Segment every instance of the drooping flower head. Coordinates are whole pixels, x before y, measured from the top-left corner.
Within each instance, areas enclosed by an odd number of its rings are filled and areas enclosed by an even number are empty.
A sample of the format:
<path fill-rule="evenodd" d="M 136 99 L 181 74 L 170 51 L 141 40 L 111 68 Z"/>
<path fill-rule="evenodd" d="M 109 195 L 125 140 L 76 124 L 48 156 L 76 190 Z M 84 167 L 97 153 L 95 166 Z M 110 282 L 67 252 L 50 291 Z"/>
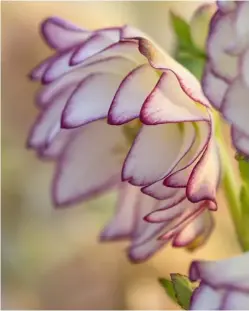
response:
<path fill-rule="evenodd" d="M 43 36 L 55 53 L 33 70 L 31 77 L 44 85 L 38 94 L 36 102 L 40 113 L 31 131 L 28 142 L 29 147 L 35 149 L 42 158 L 53 159 L 57 164 L 52 189 L 54 204 L 60 206 L 66 206 L 92 197 L 114 187 L 121 187 L 118 211 L 113 220 L 102 234 L 102 239 L 112 239 L 123 237 L 131 239 L 130 255 L 135 261 L 145 259 L 174 236 L 173 243 L 177 246 L 187 245 L 199 235 L 208 236 L 212 227 L 212 222 L 205 212 L 209 209 L 216 209 L 216 189 L 219 177 L 219 161 L 213 134 L 213 126 L 209 103 L 203 95 L 198 81 L 183 67 L 166 54 L 143 33 L 129 26 L 109 28 L 92 31 L 80 29 L 57 18 L 48 18 L 42 25 Z M 194 219 L 200 219 L 194 226 L 190 225 Z M 208 226 L 203 225 L 206 216 Z"/>
<path fill-rule="evenodd" d="M 249 156 L 249 104 L 248 100 L 249 96 L 249 7 L 249 1 L 218 1 L 218 10 L 212 18 L 207 45 L 208 60 L 203 79 L 203 89 L 206 95 L 215 108 L 219 110 L 227 121 L 232 125 L 232 137 L 233 143 L 237 150 L 244 155 Z"/>

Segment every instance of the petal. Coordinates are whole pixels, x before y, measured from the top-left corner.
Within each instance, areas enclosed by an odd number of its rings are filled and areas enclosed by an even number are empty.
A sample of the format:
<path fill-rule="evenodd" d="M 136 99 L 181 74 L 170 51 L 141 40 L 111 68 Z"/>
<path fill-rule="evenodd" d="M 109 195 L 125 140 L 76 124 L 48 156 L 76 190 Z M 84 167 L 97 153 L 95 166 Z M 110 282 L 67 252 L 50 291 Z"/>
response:
<path fill-rule="evenodd" d="M 185 209 L 186 205 L 185 198 L 186 200 L 185 189 L 177 189 L 177 191 L 175 195 L 170 198 L 166 200 L 161 201 L 160 204 L 156 210 L 150 213 L 145 217 L 146 221 L 153 223 L 161 223 L 166 221 L 170 221 L 179 216 L 180 216 Z"/>
<path fill-rule="evenodd" d="M 51 57 L 43 61 L 32 70 L 29 76 L 32 80 L 42 80 L 45 73 L 48 69 L 54 59 L 54 57 Z"/>
<path fill-rule="evenodd" d="M 241 61 L 241 66 L 240 64 L 241 68 L 242 78 L 248 89 L 249 87 L 249 49 L 247 49 L 247 50 L 243 55 Z"/>
<path fill-rule="evenodd" d="M 248 107 L 249 107 L 248 101 L 249 95 L 249 89 L 239 77 L 230 85 L 229 89 L 226 94 L 221 110 L 225 118 L 235 126 L 239 130 L 248 136 L 249 136 L 249 122 L 248 124 L 249 116 L 249 111 Z"/>
<path fill-rule="evenodd" d="M 233 144 L 237 150 L 243 154 L 248 155 L 249 155 L 249 136 L 248 136 L 244 134 L 238 130 L 237 129 L 237 128 L 233 126 L 232 129 L 231 134 L 232 132 L 232 138 Z"/>
<path fill-rule="evenodd" d="M 187 246 L 196 240 L 196 239 L 201 238 L 200 242 L 198 242 L 198 246 L 202 245 L 206 242 L 212 231 L 214 226 L 214 222 L 211 214 L 210 211 L 206 210 L 184 228 L 181 232 L 176 235 L 173 241 L 172 245 L 175 247 L 180 247 Z"/>
<path fill-rule="evenodd" d="M 76 86 L 86 77 L 90 74 L 94 72 L 106 72 L 119 74 L 121 73 L 128 74 L 134 67 L 134 62 L 131 61 L 122 57 L 116 57 L 112 56 L 112 57 L 95 62 L 91 63 L 84 67 L 77 68 L 73 71 L 68 73 L 60 78 L 54 81 L 50 84 L 45 86 L 42 90 L 38 95 L 38 104 L 41 106 L 46 106 L 50 102 L 52 97 L 59 92 L 65 88 L 72 84 Z"/>
<path fill-rule="evenodd" d="M 191 266 L 189 274 L 192 281 L 196 281 L 202 279 L 206 283 L 214 288 L 219 288 L 226 287 L 231 289 L 233 288 L 235 289 L 249 292 L 249 272 L 248 268 L 249 256 L 249 252 L 247 252 L 235 257 L 223 260 L 217 261 L 194 261 Z"/>
<path fill-rule="evenodd" d="M 122 132 L 120 128 L 114 128 L 106 124 L 102 121 L 97 121 L 88 125 L 76 133 L 78 134 L 66 145 L 63 153 L 59 160 L 56 173 L 53 184 L 53 198 L 56 205 L 64 205 L 71 204 L 78 201 L 87 199 L 108 189 L 119 181 L 120 172 L 123 159 L 123 155 L 118 153 L 117 148 L 124 145 L 125 141 Z"/>
<path fill-rule="evenodd" d="M 207 97 L 213 106 L 218 110 L 220 109 L 223 99 L 228 88 L 228 84 L 213 73 L 209 65 L 206 65 L 206 66 L 202 80 L 202 84 L 204 93 Z"/>
<path fill-rule="evenodd" d="M 232 1 L 222 0 L 218 0 L 217 3 L 217 5 L 219 9 L 222 13 L 228 13 L 234 11 L 236 8 L 236 1 L 230 0 Z"/>
<path fill-rule="evenodd" d="M 145 126 L 142 127 L 133 144 L 125 160 L 122 172 L 122 180 L 128 180 L 132 185 L 145 186 L 163 178 L 172 168 L 172 164 L 175 165 L 175 160 L 181 147 L 182 141 L 182 135 L 179 127 L 175 124 L 165 124 L 167 125 Z"/>
<path fill-rule="evenodd" d="M 167 187 L 164 185 L 162 180 L 159 181 L 148 186 L 142 188 L 141 190 L 143 193 L 153 197 L 158 200 L 163 200 L 168 199 L 174 196 L 176 193 L 178 189 Z"/>
<path fill-rule="evenodd" d="M 35 149 L 42 148 L 46 148 L 60 131 L 60 120 L 62 112 L 69 97 L 72 94 L 74 87 L 70 87 L 65 89 L 60 93 L 55 96 L 50 103 L 39 115 L 30 134 L 28 141 L 28 146 Z"/>
<path fill-rule="evenodd" d="M 44 37 L 47 42 L 51 47 L 56 49 L 61 50 L 71 47 L 87 39 L 92 32 L 79 28 L 68 22 L 64 20 L 57 17 L 50 17 L 43 22 L 41 26 L 41 30 Z"/>
<path fill-rule="evenodd" d="M 117 29 L 110 29 L 107 33 L 107 29 L 106 31 L 96 32 L 88 39 L 81 45 L 77 48 L 72 57 L 70 61 L 71 65 L 76 65 L 82 62 L 88 58 L 102 51 L 114 43 L 119 41 L 120 35 L 120 31 L 117 27 Z M 112 32 L 112 35 L 109 33 Z"/>
<path fill-rule="evenodd" d="M 67 103 L 62 115 L 62 126 L 65 128 L 72 128 L 80 126 L 94 121 L 101 118 L 106 118 L 111 103 L 116 91 L 120 84 L 122 80 L 122 75 L 118 75 L 107 73 L 93 73 L 85 78 L 79 85 L 73 93 Z"/>
<path fill-rule="evenodd" d="M 124 123 L 130 121 L 139 116 L 141 108 L 145 100 L 149 94 L 156 84 L 159 78 L 157 73 L 147 63 L 136 68 L 131 72 L 126 77 L 122 82 L 114 98 L 111 106 L 109 111 L 108 120 L 109 124 L 119 125 Z"/>
<path fill-rule="evenodd" d="M 228 289 L 228 291 L 225 295 L 224 299 L 222 303 L 222 310 L 248 310 L 249 306 L 249 293 L 244 293 L 237 291 L 229 291 Z"/>
<path fill-rule="evenodd" d="M 127 238 L 132 238 L 133 233 L 135 225 L 136 217 L 136 205 L 138 201 L 139 195 L 140 193 L 138 188 L 128 184 L 129 183 L 122 183 L 119 188 L 119 194 L 116 208 L 116 212 L 109 224 L 107 225 L 101 233 L 100 236 L 101 241 L 110 241 L 122 239 Z"/>
<path fill-rule="evenodd" d="M 154 89 L 147 98 L 142 108 L 141 113 L 141 119 L 143 123 L 148 124 L 155 124 L 190 121 L 203 120 L 208 120 L 207 111 L 202 105 L 195 102 L 183 91 L 175 74 L 169 70 L 161 76 L 161 77 L 158 83 Z"/>
<path fill-rule="evenodd" d="M 190 310 L 216 310 L 220 309 L 223 297 L 222 292 L 213 289 L 207 285 L 203 283 L 204 284 L 201 283 L 199 287 L 195 290 L 191 298 L 191 301 Z"/>
<path fill-rule="evenodd" d="M 189 200 L 194 203 L 204 200 L 209 200 L 216 203 L 216 190 L 220 175 L 220 165 L 218 153 L 217 148 L 213 139 L 211 139 L 205 151 L 191 173 L 187 186 L 186 193 Z"/>
<path fill-rule="evenodd" d="M 231 43 L 231 38 L 236 38 L 236 34 L 233 25 L 233 14 L 226 14 L 228 15 L 223 15 L 218 18 L 212 25 L 207 43 L 208 54 L 210 61 L 212 70 L 220 77 L 228 81 L 232 81 L 236 77 L 238 73 L 238 58 L 234 56 L 227 53 L 225 48 L 228 48 Z"/>

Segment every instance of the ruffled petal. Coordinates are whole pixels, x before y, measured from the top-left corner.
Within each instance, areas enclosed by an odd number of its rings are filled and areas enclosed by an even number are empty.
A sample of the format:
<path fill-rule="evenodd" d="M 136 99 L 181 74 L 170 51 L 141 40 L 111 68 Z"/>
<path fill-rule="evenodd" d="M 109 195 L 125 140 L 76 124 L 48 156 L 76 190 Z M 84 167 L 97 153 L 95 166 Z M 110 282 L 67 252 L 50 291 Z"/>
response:
<path fill-rule="evenodd" d="M 172 164 L 175 164 L 175 160 L 180 150 L 182 142 L 182 135 L 179 127 L 175 124 L 165 124 L 167 125 L 147 126 L 143 126 L 136 138 L 125 160 L 122 172 L 122 179 L 127 180 L 132 184 L 139 186 L 145 186 L 163 178 L 172 168 Z"/>
<path fill-rule="evenodd" d="M 201 105 L 193 101 L 185 92 L 181 87 L 179 81 L 174 73 L 170 70 L 166 71 L 168 72 L 163 73 L 158 83 L 154 89 L 150 94 L 146 100 L 142 108 L 141 113 L 141 119 L 143 123 L 148 124 L 158 124 L 176 122 L 193 121 L 204 120 L 208 120 L 207 109 Z"/>
<path fill-rule="evenodd" d="M 66 49 L 76 45 L 85 40 L 91 35 L 91 32 L 87 30 L 79 28 L 72 24 L 64 20 L 57 17 L 50 17 L 43 22 L 41 26 L 41 30 L 44 38 L 50 46 L 55 49 L 60 50 Z"/>
<path fill-rule="evenodd" d="M 62 115 L 62 126 L 65 128 L 72 128 L 80 126 L 94 121 L 102 118 L 106 118 L 110 105 L 118 87 L 123 79 L 122 75 L 119 75 L 107 73 L 93 73 L 85 78 L 79 85 L 70 98 L 67 103 Z"/>
<path fill-rule="evenodd" d="M 223 260 L 217 261 L 194 261 L 191 266 L 189 274 L 192 281 L 196 281 L 200 279 L 206 283 L 214 288 L 224 288 L 235 289 L 249 292 L 249 272 L 248 268 L 249 256 L 249 252 L 247 252 L 235 257 Z"/>
<path fill-rule="evenodd" d="M 205 70 L 202 80 L 202 84 L 204 93 L 207 97 L 213 106 L 218 110 L 221 108 L 221 105 L 226 92 L 228 88 L 228 84 L 223 80 L 221 79 L 212 72 L 210 67 L 207 63 Z"/>
<path fill-rule="evenodd" d="M 223 297 L 223 293 L 213 289 L 207 285 L 203 283 L 204 284 L 200 283 L 202 284 L 196 289 L 195 290 L 191 298 L 191 301 L 190 310 L 216 310 L 220 309 Z"/>
<path fill-rule="evenodd" d="M 114 128 L 101 121 L 97 121 L 88 125 L 76 133 L 78 134 L 66 145 L 63 153 L 59 160 L 53 185 L 53 198 L 56 205 L 66 205 L 89 198 L 104 191 L 113 186 L 119 181 L 120 171 L 124 156 L 117 151 L 119 145 L 123 146 L 125 142 L 122 132 L 120 128 Z"/>
<path fill-rule="evenodd" d="M 116 208 L 116 212 L 109 224 L 107 225 L 101 233 L 100 236 L 101 241 L 109 241 L 118 240 L 126 238 L 130 238 L 132 239 L 135 226 L 136 218 L 136 211 L 139 195 L 140 193 L 138 188 L 131 185 L 127 183 L 122 183 L 119 188 L 119 194 Z"/>
<path fill-rule="evenodd" d="M 223 104 L 221 108 L 223 114 L 226 119 L 233 124 L 235 127 L 249 137 L 249 122 L 248 124 L 249 116 L 248 100 L 249 96 L 249 89 L 240 78 L 237 78 L 230 86 L 226 94 Z"/>
<path fill-rule="evenodd" d="M 158 74 L 149 65 L 145 64 L 136 68 L 131 72 L 126 77 L 122 82 L 114 98 L 111 106 L 109 111 L 108 120 L 109 124 L 113 124 L 118 125 L 128 122 L 139 116 L 141 108 L 145 100 L 149 94 L 156 84 L 159 78 Z"/>

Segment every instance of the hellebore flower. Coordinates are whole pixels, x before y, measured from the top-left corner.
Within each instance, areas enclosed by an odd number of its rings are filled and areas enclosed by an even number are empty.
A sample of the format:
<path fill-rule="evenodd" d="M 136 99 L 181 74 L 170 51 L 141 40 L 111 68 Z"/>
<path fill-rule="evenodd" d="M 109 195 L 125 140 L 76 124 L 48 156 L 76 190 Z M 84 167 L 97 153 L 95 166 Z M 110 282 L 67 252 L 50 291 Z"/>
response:
<path fill-rule="evenodd" d="M 36 102 L 40 113 L 31 131 L 28 141 L 28 146 L 36 150 L 41 157 L 55 160 L 57 164 L 52 193 L 55 206 L 65 206 L 90 198 L 122 183 L 117 213 L 114 219 L 114 230 L 111 224 L 102 235 L 102 239 L 114 239 L 120 236 L 126 236 L 132 240 L 131 255 L 136 260 L 141 260 L 146 258 L 172 237 L 175 245 L 186 245 L 195 240 L 200 234 L 205 239 L 208 235 L 213 223 L 206 219 L 206 211 L 216 209 L 216 189 L 219 179 L 219 160 L 213 133 L 213 124 L 209 104 L 202 93 L 200 85 L 194 76 L 169 56 L 161 51 L 146 35 L 131 27 L 127 26 L 90 31 L 77 28 L 57 18 L 49 18 L 42 25 L 42 32 L 46 41 L 55 51 L 55 55 L 46 60 L 33 70 L 31 78 L 42 82 L 44 86 L 38 94 Z M 138 199 L 133 204 L 133 194 Z M 159 233 L 163 241 L 158 242 Z M 139 255 L 132 253 L 135 248 Z M 128 218 L 124 223 L 120 218 Z M 193 220 L 193 229 L 189 224 Z"/>
<path fill-rule="evenodd" d="M 197 261 L 193 262 L 190 268 L 190 280 L 195 281 L 200 280 L 201 282 L 199 287 L 195 290 L 191 300 L 191 310 L 248 310 L 249 306 L 249 270 L 248 266 L 249 258 L 249 251 L 239 256 L 232 258 L 215 262 L 207 261 Z"/>
<path fill-rule="evenodd" d="M 249 156 L 249 104 L 248 100 L 249 96 L 249 8 L 249 2 L 245 1 L 218 1 L 218 9 L 211 21 L 209 35 L 207 45 L 208 60 L 202 82 L 204 92 L 214 107 L 221 112 L 224 117 L 232 126 L 232 137 L 233 143 L 237 150 L 244 155 Z"/>

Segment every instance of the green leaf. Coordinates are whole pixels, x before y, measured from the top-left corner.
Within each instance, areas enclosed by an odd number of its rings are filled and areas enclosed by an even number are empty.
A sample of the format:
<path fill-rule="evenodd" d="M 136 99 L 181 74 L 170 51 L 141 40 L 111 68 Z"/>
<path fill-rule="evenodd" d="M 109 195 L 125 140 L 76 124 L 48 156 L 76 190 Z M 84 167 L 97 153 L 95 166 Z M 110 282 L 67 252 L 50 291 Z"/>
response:
<path fill-rule="evenodd" d="M 238 160 L 239 166 L 240 174 L 244 182 L 246 182 L 249 186 L 249 162 L 245 157 L 241 156 Z"/>
<path fill-rule="evenodd" d="M 242 221 L 245 220 L 246 217 L 248 221 L 249 213 L 249 188 L 246 184 L 242 185 L 240 192 L 240 199 L 241 207 Z M 249 226 L 247 223 L 248 228 L 249 230 Z"/>
<path fill-rule="evenodd" d="M 183 53 L 179 52 L 175 59 L 186 68 L 199 80 L 202 78 L 204 68 L 205 64 L 205 59 L 192 56 L 192 55 L 185 53 Z"/>
<path fill-rule="evenodd" d="M 192 46 L 193 45 L 191 37 L 190 28 L 190 27 L 186 21 L 181 17 L 172 12 L 170 12 L 170 16 L 172 25 L 177 36 L 179 43 L 181 49 L 181 47 L 185 47 Z"/>
<path fill-rule="evenodd" d="M 193 284 L 189 281 L 188 277 L 180 274 L 171 274 L 171 278 L 173 285 L 175 293 L 178 303 L 183 309 L 188 310 L 189 310 L 190 305 L 190 301 L 194 288 Z"/>
<path fill-rule="evenodd" d="M 161 285 L 165 290 L 167 294 L 174 302 L 178 303 L 176 298 L 174 289 L 172 281 L 169 280 L 164 278 L 159 278 L 158 280 Z"/>

